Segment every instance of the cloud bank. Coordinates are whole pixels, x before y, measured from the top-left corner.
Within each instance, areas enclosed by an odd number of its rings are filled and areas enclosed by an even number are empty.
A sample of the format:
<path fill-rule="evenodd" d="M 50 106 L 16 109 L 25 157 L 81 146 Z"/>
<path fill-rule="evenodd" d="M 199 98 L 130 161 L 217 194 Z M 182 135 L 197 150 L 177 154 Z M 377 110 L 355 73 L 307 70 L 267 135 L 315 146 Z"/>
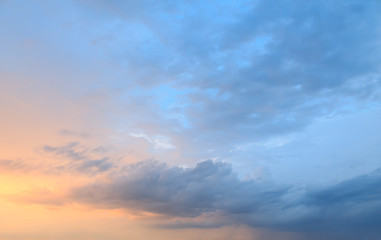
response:
<path fill-rule="evenodd" d="M 121 175 L 110 177 L 109 182 L 97 182 L 72 190 L 71 197 L 75 201 L 92 205 L 99 208 L 118 208 L 131 209 L 150 212 L 181 220 L 165 225 L 169 227 L 214 227 L 229 224 L 244 224 L 252 227 L 276 229 L 280 231 L 291 231 L 306 235 L 314 233 L 345 238 L 352 234 L 373 237 L 380 233 L 379 226 L 381 222 L 381 201 L 379 197 L 381 193 L 381 174 L 379 170 L 363 176 L 356 177 L 322 189 L 300 189 L 290 186 L 278 186 L 273 183 L 239 179 L 229 164 L 220 162 L 204 161 L 191 168 L 170 167 L 165 164 L 152 161 L 145 161 L 126 167 Z M 200 223 L 195 220 L 198 216 Z"/>

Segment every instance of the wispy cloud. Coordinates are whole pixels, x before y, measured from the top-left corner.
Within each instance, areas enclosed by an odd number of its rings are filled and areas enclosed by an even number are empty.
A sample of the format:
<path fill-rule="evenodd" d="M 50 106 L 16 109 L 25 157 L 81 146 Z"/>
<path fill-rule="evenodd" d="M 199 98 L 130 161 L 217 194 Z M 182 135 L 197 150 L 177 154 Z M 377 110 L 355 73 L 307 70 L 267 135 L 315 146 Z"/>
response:
<path fill-rule="evenodd" d="M 64 158 L 65 162 L 62 162 L 57 168 L 57 166 L 51 169 L 53 171 L 60 169 L 62 171 L 71 171 L 71 170 L 84 173 L 99 173 L 104 172 L 110 170 L 113 166 L 113 164 L 108 157 L 102 157 L 98 159 L 91 158 L 90 150 L 83 146 L 78 142 L 71 142 L 66 145 L 57 147 L 49 146 L 44 146 L 43 149 L 46 153 L 52 153 L 58 157 Z M 99 149 L 103 148 L 99 147 L 92 152 L 99 152 Z"/>

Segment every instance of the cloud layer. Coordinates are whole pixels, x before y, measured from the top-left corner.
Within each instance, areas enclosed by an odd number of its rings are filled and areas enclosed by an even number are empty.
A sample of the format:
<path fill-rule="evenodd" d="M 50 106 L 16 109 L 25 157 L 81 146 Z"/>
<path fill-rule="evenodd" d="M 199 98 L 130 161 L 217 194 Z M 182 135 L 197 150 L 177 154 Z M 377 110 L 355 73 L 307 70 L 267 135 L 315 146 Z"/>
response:
<path fill-rule="evenodd" d="M 98 182 L 72 190 L 72 196 L 74 200 L 101 208 L 123 208 L 150 212 L 181 219 L 167 225 L 173 227 L 210 227 L 211 222 L 216 223 L 212 227 L 228 224 L 244 224 L 254 227 L 261 227 L 277 229 L 283 231 L 292 231 L 304 234 L 316 233 L 323 234 L 331 233 L 337 236 L 347 237 L 351 234 L 363 234 L 363 236 L 375 236 L 379 231 L 381 204 L 379 197 L 381 193 L 381 175 L 379 170 L 366 175 L 351 179 L 323 189 L 299 189 L 289 186 L 277 186 L 271 183 L 260 182 L 253 180 L 239 180 L 232 170 L 231 166 L 225 163 L 208 161 L 200 162 L 193 168 L 169 167 L 165 164 L 152 161 L 147 161 L 128 166 L 124 171 L 122 175 L 110 177 L 109 182 Z M 201 217 L 198 221 L 196 217 Z"/>

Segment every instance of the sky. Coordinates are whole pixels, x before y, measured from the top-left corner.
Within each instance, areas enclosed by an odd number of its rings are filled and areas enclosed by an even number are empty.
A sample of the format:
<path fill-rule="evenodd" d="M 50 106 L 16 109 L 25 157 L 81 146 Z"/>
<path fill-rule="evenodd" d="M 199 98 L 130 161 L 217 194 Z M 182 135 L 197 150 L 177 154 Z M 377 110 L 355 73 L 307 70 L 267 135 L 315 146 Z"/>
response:
<path fill-rule="evenodd" d="M 377 0 L 309 0 L 213 0 L 207 1 L 123 0 L 64 0 L 44 1 L 0 0 L 0 216 L 0 240 L 120 240 L 125 239 L 276 240 L 325 240 L 378 239 L 381 234 L 381 39 L 381 2 Z"/>

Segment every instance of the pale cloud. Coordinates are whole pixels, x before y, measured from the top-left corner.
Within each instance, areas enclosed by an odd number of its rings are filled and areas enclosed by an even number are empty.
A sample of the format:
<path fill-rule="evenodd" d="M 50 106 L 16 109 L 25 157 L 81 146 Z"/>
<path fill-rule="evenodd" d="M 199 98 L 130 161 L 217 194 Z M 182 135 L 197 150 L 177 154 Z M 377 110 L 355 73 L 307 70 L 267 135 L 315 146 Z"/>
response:
<path fill-rule="evenodd" d="M 149 136 L 145 134 L 141 133 L 130 133 L 129 135 L 133 137 L 139 138 L 143 138 L 144 139 L 150 143 L 153 144 L 154 148 L 160 149 L 164 149 L 168 150 L 176 148 L 170 142 L 170 141 L 167 137 L 163 136 Z"/>

